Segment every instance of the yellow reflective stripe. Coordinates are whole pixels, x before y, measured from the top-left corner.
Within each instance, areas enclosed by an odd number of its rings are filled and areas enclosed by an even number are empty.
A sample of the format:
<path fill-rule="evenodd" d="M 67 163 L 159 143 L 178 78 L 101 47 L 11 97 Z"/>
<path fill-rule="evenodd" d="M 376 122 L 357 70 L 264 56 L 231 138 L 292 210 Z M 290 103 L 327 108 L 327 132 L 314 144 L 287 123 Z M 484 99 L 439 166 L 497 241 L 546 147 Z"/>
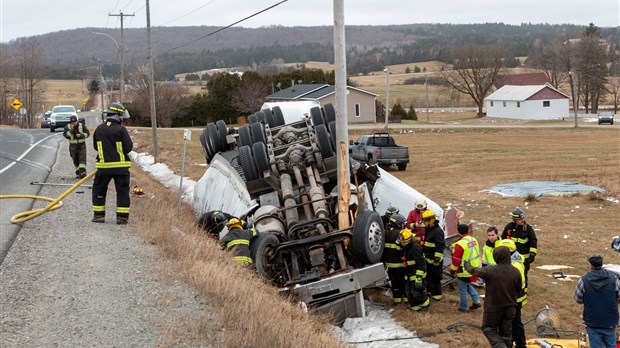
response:
<path fill-rule="evenodd" d="M 399 245 L 392 243 L 385 243 L 384 247 L 386 248 L 398 250 L 401 250 L 401 247 Z"/>
<path fill-rule="evenodd" d="M 245 239 L 237 239 L 231 241 L 226 244 L 226 247 L 229 248 L 236 245 L 249 245 L 250 243 L 250 241 Z"/>
<path fill-rule="evenodd" d="M 77 168 L 81 169 L 83 169 L 81 168 L 86 169 L 86 164 L 79 164 Z"/>
<path fill-rule="evenodd" d="M 443 259 L 443 253 L 439 252 L 435 252 L 434 255 L 434 257 L 439 258 L 441 259 L 439 260 Z"/>
<path fill-rule="evenodd" d="M 240 263 L 241 265 L 246 266 L 252 263 L 252 261 L 251 257 L 245 256 L 234 256 L 234 259 Z"/>
<path fill-rule="evenodd" d="M 99 162 L 105 162 L 103 151 L 103 146 L 101 141 L 97 141 L 97 149 Z"/>
<path fill-rule="evenodd" d="M 450 266 L 450 270 L 456 271 L 458 268 L 458 266 L 454 266 L 452 263 Z"/>
<path fill-rule="evenodd" d="M 417 275 L 415 276 L 423 277 L 421 278 L 426 277 L 426 272 L 422 270 L 417 270 L 415 274 Z"/>
<path fill-rule="evenodd" d="M 531 253 L 532 253 L 536 254 L 537 252 L 537 248 L 535 248 L 531 247 L 529 251 Z"/>
<path fill-rule="evenodd" d="M 129 213 L 130 208 L 128 207 L 117 207 L 116 212 L 119 213 Z"/>
<path fill-rule="evenodd" d="M 94 212 L 104 212 L 105 210 L 105 206 L 94 206 L 94 204 L 92 208 Z"/>
<path fill-rule="evenodd" d="M 127 168 L 131 167 L 131 162 L 127 161 L 125 162 L 97 162 L 95 165 L 96 168 L 104 169 L 107 168 Z"/>
<path fill-rule="evenodd" d="M 433 248 L 436 247 L 436 244 L 431 242 L 425 241 L 425 246 Z"/>
<path fill-rule="evenodd" d="M 402 268 L 405 266 L 401 263 L 390 263 L 386 262 L 385 265 L 389 268 Z"/>
<path fill-rule="evenodd" d="M 122 142 L 116 142 L 116 148 L 119 155 L 119 158 L 121 162 L 125 162 L 125 156 L 123 152 L 123 149 Z"/>
<path fill-rule="evenodd" d="M 393 298 L 393 303 L 402 303 L 402 298 Z"/>
<path fill-rule="evenodd" d="M 528 243 L 529 239 L 527 238 L 514 238 L 512 239 L 516 242 L 514 243 L 524 244 Z"/>
<path fill-rule="evenodd" d="M 73 140 L 69 140 L 70 145 L 71 144 L 74 144 L 85 143 L 85 140 L 83 139 L 77 139 Z"/>
<path fill-rule="evenodd" d="M 517 302 L 522 304 L 523 305 L 527 304 L 527 296 L 526 294 L 522 296 L 517 299 Z"/>
<path fill-rule="evenodd" d="M 406 262 L 408 266 L 412 266 L 416 264 L 417 263 L 413 260 L 407 260 Z"/>

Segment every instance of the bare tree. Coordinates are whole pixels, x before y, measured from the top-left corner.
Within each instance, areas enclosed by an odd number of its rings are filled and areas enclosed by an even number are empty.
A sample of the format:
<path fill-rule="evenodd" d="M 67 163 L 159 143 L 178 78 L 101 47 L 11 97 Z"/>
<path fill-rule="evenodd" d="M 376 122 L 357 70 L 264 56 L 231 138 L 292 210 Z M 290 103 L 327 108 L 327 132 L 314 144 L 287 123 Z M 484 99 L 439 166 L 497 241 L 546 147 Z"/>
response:
<path fill-rule="evenodd" d="M 620 104 L 620 77 L 609 78 L 608 94 L 609 92 L 614 109 L 614 114 L 618 113 L 618 109 Z"/>
<path fill-rule="evenodd" d="M 478 117 L 483 117 L 484 98 L 488 95 L 490 90 L 497 75 L 501 72 L 503 65 L 503 60 L 502 58 L 506 56 L 505 51 L 502 47 L 498 46 L 468 44 L 454 48 L 451 52 L 451 58 L 453 66 L 453 70 L 443 70 L 442 74 L 450 86 L 457 91 L 470 96 L 478 108 Z"/>
<path fill-rule="evenodd" d="M 267 85 L 263 82 L 256 79 L 251 79 L 242 82 L 242 85 L 238 87 L 232 98 L 232 106 L 242 112 L 248 114 L 259 110 L 269 92 Z"/>
<path fill-rule="evenodd" d="M 605 96 L 607 78 L 609 73 L 607 66 L 607 50 L 605 42 L 602 38 L 598 27 L 591 23 L 584 31 L 578 46 L 578 66 L 577 70 L 580 96 L 587 113 L 589 112 L 591 106 L 591 113 L 597 113 L 599 101 Z"/>
<path fill-rule="evenodd" d="M 31 128 L 34 127 L 37 112 L 40 108 L 43 91 L 43 85 L 41 80 L 43 73 L 43 69 L 41 61 L 42 51 L 39 42 L 33 38 L 26 38 L 24 39 L 18 39 L 18 50 L 15 58 L 19 69 L 20 91 L 20 97 L 23 104 L 27 111 L 26 117 L 22 121 L 21 127 Z"/>
<path fill-rule="evenodd" d="M 12 116 L 16 112 L 10 104 L 15 95 L 15 80 L 12 75 L 12 58 L 6 44 L 0 44 L 0 124 L 13 124 L 15 121 Z"/>
<path fill-rule="evenodd" d="M 527 65 L 536 68 L 543 70 L 551 82 L 551 84 L 557 88 L 560 88 L 563 84 L 571 82 L 568 72 L 571 68 L 566 69 L 566 58 L 570 56 L 570 41 L 563 41 L 556 40 L 544 44 L 540 43 L 538 48 L 527 58 Z"/>

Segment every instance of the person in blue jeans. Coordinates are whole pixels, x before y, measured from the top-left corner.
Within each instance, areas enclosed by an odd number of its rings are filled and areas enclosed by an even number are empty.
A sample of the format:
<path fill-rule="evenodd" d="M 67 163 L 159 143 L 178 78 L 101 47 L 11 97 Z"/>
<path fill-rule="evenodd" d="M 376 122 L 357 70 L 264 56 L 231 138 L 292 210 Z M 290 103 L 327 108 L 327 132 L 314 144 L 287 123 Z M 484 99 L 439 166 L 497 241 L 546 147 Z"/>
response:
<path fill-rule="evenodd" d="M 577 303 L 584 305 L 583 315 L 591 348 L 602 348 L 603 344 L 607 348 L 616 348 L 616 331 L 619 321 L 619 316 L 617 303 L 620 298 L 620 280 L 616 275 L 602 268 L 603 264 L 603 259 L 601 255 L 597 254 L 590 254 L 587 259 L 590 265 L 590 271 L 585 274 L 579 281 L 575 290 L 574 298 Z"/>
<path fill-rule="evenodd" d="M 465 263 L 469 263 L 473 267 L 480 267 L 480 250 L 477 240 L 470 235 L 470 226 L 465 224 L 459 224 L 457 229 L 460 236 L 459 240 L 452 245 L 453 252 L 450 272 L 457 277 L 457 281 L 460 297 L 460 303 L 458 309 L 461 312 L 468 312 L 468 294 L 472 299 L 472 304 L 469 308 L 472 310 L 481 307 L 480 299 L 478 294 L 471 284 L 472 281 L 476 281 L 476 277 L 471 275 L 464 267 Z"/>

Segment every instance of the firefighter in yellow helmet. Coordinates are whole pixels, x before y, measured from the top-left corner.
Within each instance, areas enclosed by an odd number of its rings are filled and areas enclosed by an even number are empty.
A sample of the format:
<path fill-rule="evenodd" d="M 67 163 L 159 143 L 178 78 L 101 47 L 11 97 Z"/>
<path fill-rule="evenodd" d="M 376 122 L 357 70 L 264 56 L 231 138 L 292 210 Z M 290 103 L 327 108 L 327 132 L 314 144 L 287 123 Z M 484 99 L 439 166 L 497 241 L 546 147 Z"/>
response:
<path fill-rule="evenodd" d="M 517 304 L 516 315 L 512 322 L 512 340 L 515 344 L 516 348 L 526 348 L 526 340 L 523 322 L 522 323 L 521 315 L 522 307 L 527 304 L 527 285 L 525 279 L 525 269 L 523 256 L 517 251 L 517 247 L 515 243 L 512 239 L 506 239 L 504 240 L 498 240 L 495 245 L 495 247 L 502 246 L 506 246 L 510 250 L 511 256 L 511 263 L 519 272 L 521 276 L 522 288 L 517 298 Z"/>
<path fill-rule="evenodd" d="M 427 270 L 426 287 L 433 300 L 439 301 L 442 297 L 441 281 L 443 274 L 443 254 L 445 247 L 445 237 L 444 232 L 437 221 L 435 212 L 427 208 L 422 214 L 422 221 L 425 227 L 425 238 L 422 244 L 422 248 L 427 264 Z"/>
<path fill-rule="evenodd" d="M 253 262 L 251 257 L 250 246 L 251 240 L 259 233 L 253 228 L 243 230 L 244 222 L 238 218 L 232 216 L 227 223 L 228 232 L 220 240 L 222 248 L 233 252 L 235 260 L 244 266 L 250 266 Z"/>
<path fill-rule="evenodd" d="M 389 278 L 392 292 L 392 299 L 394 304 L 398 304 L 403 302 L 407 302 L 407 299 L 405 291 L 406 287 L 405 274 L 405 265 L 403 261 L 403 251 L 401 246 L 398 242 L 398 238 L 401 230 L 406 220 L 404 216 L 396 213 L 391 215 L 386 225 L 384 249 L 382 256 L 382 260 L 387 269 L 387 273 Z"/>
<path fill-rule="evenodd" d="M 405 228 L 400 231 L 397 242 L 401 247 L 403 251 L 403 261 L 405 266 L 406 286 L 406 292 L 409 304 L 414 311 L 423 311 L 427 310 L 430 304 L 430 300 L 427 295 L 425 283 L 426 277 L 426 264 L 421 247 L 415 243 L 413 239 L 414 235 L 411 231 Z"/>

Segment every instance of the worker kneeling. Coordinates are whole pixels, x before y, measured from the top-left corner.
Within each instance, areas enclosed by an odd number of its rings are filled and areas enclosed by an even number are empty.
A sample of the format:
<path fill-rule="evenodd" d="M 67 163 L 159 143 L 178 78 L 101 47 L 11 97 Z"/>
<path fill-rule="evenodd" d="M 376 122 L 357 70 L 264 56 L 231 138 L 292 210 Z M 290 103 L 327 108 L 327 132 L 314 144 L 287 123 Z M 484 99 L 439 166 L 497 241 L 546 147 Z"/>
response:
<path fill-rule="evenodd" d="M 251 257 L 250 246 L 251 240 L 259 233 L 253 228 L 247 229 L 243 229 L 243 221 L 235 217 L 231 217 L 227 223 L 228 232 L 226 234 L 220 241 L 222 248 L 228 251 L 233 251 L 235 260 L 244 266 L 248 266 L 252 264 L 253 261 Z"/>
<path fill-rule="evenodd" d="M 430 300 L 426 293 L 426 262 L 421 247 L 413 242 L 413 233 L 407 229 L 402 229 L 399 234 L 398 241 L 403 251 L 403 261 L 405 266 L 406 292 L 408 300 L 412 310 L 417 311 L 423 311 L 427 310 L 430 304 Z"/>

